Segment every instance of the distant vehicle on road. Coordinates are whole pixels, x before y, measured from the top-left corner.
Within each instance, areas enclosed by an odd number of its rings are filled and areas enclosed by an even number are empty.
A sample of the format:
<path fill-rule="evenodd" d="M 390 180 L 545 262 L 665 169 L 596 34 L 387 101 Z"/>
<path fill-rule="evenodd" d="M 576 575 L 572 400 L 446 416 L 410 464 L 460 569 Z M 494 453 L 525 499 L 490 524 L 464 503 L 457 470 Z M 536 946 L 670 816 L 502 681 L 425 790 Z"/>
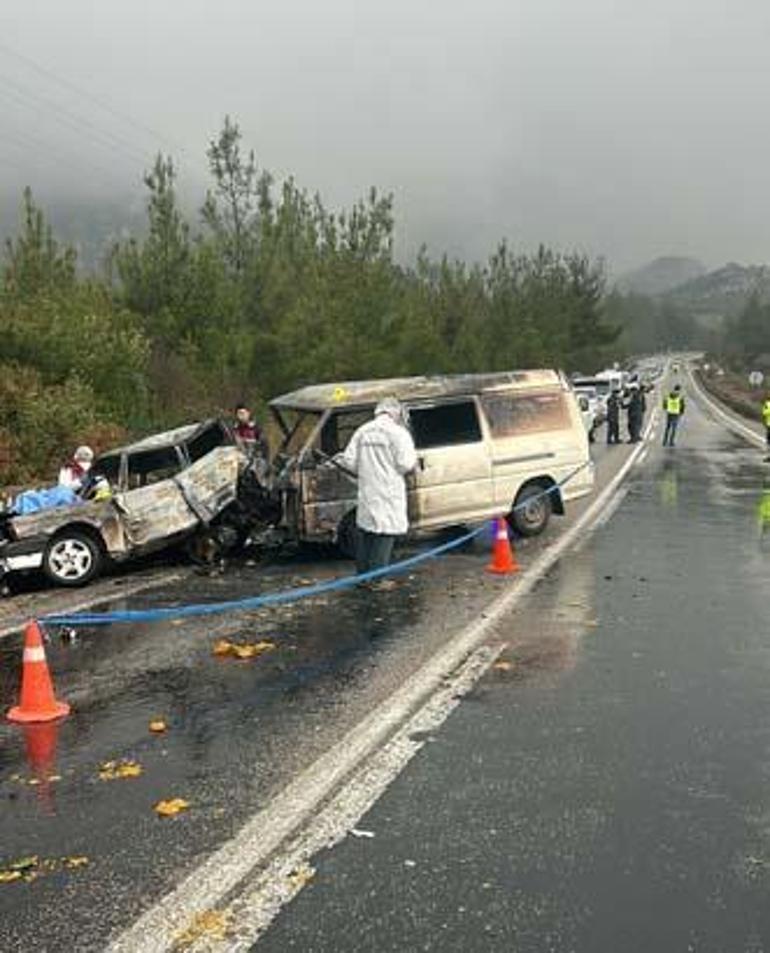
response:
<path fill-rule="evenodd" d="M 372 417 L 376 402 L 385 397 L 396 396 L 406 408 L 419 459 L 418 469 L 408 480 L 410 526 L 417 531 L 480 521 L 506 512 L 511 524 L 523 535 L 534 535 L 544 530 L 552 513 L 563 514 L 565 503 L 590 492 L 594 482 L 587 437 L 577 400 L 564 376 L 555 371 L 542 370 L 487 374 L 407 378 L 310 386 L 274 399 L 269 405 L 284 438 L 272 465 L 275 478 L 271 488 L 282 496 L 283 530 L 301 541 L 336 542 L 344 552 L 352 553 L 355 527 L 356 486 L 354 477 L 328 462 L 344 448 L 357 428 Z M 580 472 L 561 489 L 556 485 L 580 467 Z"/>
<path fill-rule="evenodd" d="M 607 400 L 611 391 L 611 384 L 608 379 L 597 376 L 590 377 L 573 377 L 571 382 L 573 388 L 577 394 L 584 394 L 592 400 L 596 402 L 596 410 L 597 416 L 600 420 L 604 420 L 606 416 L 606 412 Z"/>
<path fill-rule="evenodd" d="M 82 586 L 95 579 L 109 562 L 120 562 L 169 547 L 204 530 L 235 542 L 242 532 L 244 481 L 248 482 L 249 460 L 236 444 L 228 428 L 216 419 L 151 436 L 134 444 L 105 453 L 95 461 L 91 473 L 108 481 L 112 492 L 108 499 L 85 501 L 66 507 L 44 509 L 28 515 L 4 514 L 0 519 L 0 576 L 19 571 L 40 569 L 55 584 L 68 587 Z"/>

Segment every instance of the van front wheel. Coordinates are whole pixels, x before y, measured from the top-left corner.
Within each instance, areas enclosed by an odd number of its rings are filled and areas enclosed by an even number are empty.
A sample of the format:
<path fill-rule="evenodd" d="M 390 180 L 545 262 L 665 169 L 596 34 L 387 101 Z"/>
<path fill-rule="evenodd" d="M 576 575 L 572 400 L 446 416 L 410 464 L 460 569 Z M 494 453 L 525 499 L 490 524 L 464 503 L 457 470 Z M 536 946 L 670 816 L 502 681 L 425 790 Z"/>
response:
<path fill-rule="evenodd" d="M 545 487 L 533 483 L 522 488 L 517 495 L 513 509 L 508 517 L 509 524 L 521 535 L 527 537 L 536 536 L 543 532 L 548 524 L 552 511 L 551 495 L 545 492 Z"/>

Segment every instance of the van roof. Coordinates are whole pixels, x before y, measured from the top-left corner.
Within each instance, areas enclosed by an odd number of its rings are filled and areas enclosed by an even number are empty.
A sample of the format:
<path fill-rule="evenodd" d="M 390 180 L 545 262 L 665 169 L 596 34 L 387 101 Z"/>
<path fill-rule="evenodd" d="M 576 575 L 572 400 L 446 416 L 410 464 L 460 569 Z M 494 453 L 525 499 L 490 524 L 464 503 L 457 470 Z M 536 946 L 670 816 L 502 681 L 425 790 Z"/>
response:
<path fill-rule="evenodd" d="M 497 390 L 541 388 L 546 387 L 564 387 L 564 378 L 557 370 L 522 370 L 495 373 L 444 375 L 334 382 L 308 386 L 274 398 L 269 404 L 279 409 L 291 409 L 313 411 L 321 411 L 334 406 L 368 406 L 388 397 L 395 397 L 404 401 L 466 395 Z"/>

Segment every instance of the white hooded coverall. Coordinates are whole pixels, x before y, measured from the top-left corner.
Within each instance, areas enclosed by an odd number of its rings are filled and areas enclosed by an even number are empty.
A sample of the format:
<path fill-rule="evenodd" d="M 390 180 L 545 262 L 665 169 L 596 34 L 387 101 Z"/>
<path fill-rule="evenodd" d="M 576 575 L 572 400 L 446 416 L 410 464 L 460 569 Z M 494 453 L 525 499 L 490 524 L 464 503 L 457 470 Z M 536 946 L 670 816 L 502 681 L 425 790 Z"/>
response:
<path fill-rule="evenodd" d="M 404 535 L 408 529 L 406 475 L 417 466 L 417 455 L 411 435 L 405 426 L 397 422 L 387 412 L 381 412 L 371 421 L 361 426 L 354 434 L 345 450 L 337 459 L 344 468 L 356 474 L 358 479 L 357 526 L 370 533 L 398 536 Z"/>

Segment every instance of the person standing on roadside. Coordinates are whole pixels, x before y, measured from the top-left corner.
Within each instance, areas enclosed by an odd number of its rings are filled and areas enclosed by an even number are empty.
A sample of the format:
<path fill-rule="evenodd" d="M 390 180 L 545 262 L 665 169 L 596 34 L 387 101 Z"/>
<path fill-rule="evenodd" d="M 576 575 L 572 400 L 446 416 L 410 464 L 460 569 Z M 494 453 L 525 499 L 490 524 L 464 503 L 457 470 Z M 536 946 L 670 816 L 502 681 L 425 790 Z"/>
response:
<path fill-rule="evenodd" d="M 364 424 L 355 431 L 345 450 L 334 458 L 335 463 L 358 477 L 358 487 L 356 521 L 357 527 L 356 563 L 357 573 L 361 574 L 382 568 L 389 564 L 396 538 L 407 533 L 408 527 L 406 475 L 417 466 L 417 455 L 412 437 L 407 427 L 403 408 L 396 398 L 387 398 L 377 403 L 374 419 Z M 393 580 L 381 580 L 373 584 L 373 588 L 388 589 L 394 585 Z"/>
<path fill-rule="evenodd" d="M 768 451 L 768 455 L 765 459 L 766 461 L 770 461 L 770 392 L 767 394 L 762 406 L 762 417 L 764 425 L 766 429 L 766 440 Z"/>
<path fill-rule="evenodd" d="M 620 444 L 620 401 L 617 392 L 613 390 L 608 397 L 606 410 L 607 416 L 607 445 Z"/>
<path fill-rule="evenodd" d="M 261 431 L 259 427 L 252 417 L 251 411 L 245 404 L 241 403 L 235 407 L 235 421 L 233 427 L 233 432 L 237 440 L 248 450 L 253 450 L 261 443 L 263 439 Z"/>
<path fill-rule="evenodd" d="M 629 437 L 629 443 L 636 443 L 640 441 L 644 414 L 646 407 L 646 402 L 642 394 L 638 385 L 632 384 L 627 406 L 627 413 Z"/>
<path fill-rule="evenodd" d="M 675 447 L 676 434 L 680 420 L 685 410 L 685 404 L 684 397 L 681 392 L 681 386 L 677 383 L 663 402 L 663 408 L 666 413 L 666 423 L 663 440 L 663 446 Z"/>

